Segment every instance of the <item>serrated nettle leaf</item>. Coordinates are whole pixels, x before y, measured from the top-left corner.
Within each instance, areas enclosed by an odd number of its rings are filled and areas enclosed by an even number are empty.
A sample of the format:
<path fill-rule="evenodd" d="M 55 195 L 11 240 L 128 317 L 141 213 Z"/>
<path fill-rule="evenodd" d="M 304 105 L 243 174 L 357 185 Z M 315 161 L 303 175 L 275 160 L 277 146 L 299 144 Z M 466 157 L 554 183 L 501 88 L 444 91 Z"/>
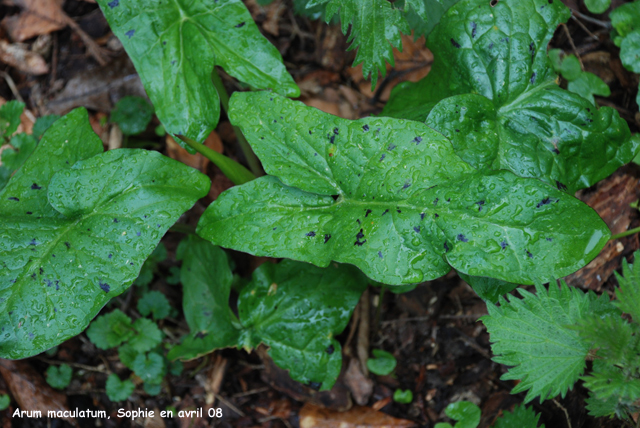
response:
<path fill-rule="evenodd" d="M 522 381 L 511 391 L 514 393 L 526 391 L 525 403 L 539 396 L 542 400 L 560 394 L 564 396 L 578 379 L 585 367 L 585 359 L 589 351 L 589 344 L 580 338 L 578 332 L 568 327 L 578 323 L 591 313 L 596 300 L 594 296 L 569 287 L 563 282 L 560 288 L 552 284 L 547 291 L 544 287 L 536 285 L 537 294 L 533 294 L 519 288 L 522 299 L 510 296 L 509 300 L 500 298 L 500 306 L 488 305 L 489 315 L 481 318 L 490 334 L 494 361 L 513 367 L 501 378 L 505 380 L 517 379 Z"/>
<path fill-rule="evenodd" d="M 62 364 L 59 366 L 50 365 L 46 371 L 46 380 L 48 384 L 54 388 L 58 389 L 62 389 L 66 388 L 69 384 L 71 380 L 72 376 L 72 370 L 70 366 L 66 364 Z"/>
<path fill-rule="evenodd" d="M 106 393 L 109 399 L 114 402 L 121 401 L 128 399 L 135 389 L 135 386 L 131 380 L 127 379 L 123 381 L 114 373 L 111 373 L 107 379 L 106 384 Z"/>
<path fill-rule="evenodd" d="M 492 278 L 470 276 L 459 272 L 460 277 L 471 286 L 481 299 L 495 304 L 499 301 L 499 297 L 504 295 L 517 288 L 517 284 L 510 283 Z"/>
<path fill-rule="evenodd" d="M 8 139 L 10 137 L 15 133 L 20 123 L 20 117 L 24 109 L 25 104 L 21 102 L 13 100 L 6 103 L 0 106 L 0 140 Z M 4 141 L 0 141 L 0 142 L 4 143 Z"/>
<path fill-rule="evenodd" d="M 251 349 L 263 343 L 270 347 L 269 352 L 275 363 L 289 371 L 292 378 L 304 383 L 321 382 L 323 389 L 330 389 L 339 375 L 341 366 L 341 347 L 334 337 L 344 329 L 366 285 L 365 278 L 350 266 L 332 266 L 324 270 L 307 264 L 285 260 L 276 265 L 267 262 L 254 271 L 252 281 L 241 290 L 238 302 L 239 320 L 235 318 L 228 305 L 232 276 L 226 256 L 222 250 L 194 236 L 182 242 L 183 252 L 182 282 L 185 294 L 183 306 L 192 333 L 169 352 L 168 358 L 192 359 L 219 348 L 232 347 Z"/>
<path fill-rule="evenodd" d="M 524 284 L 566 276 L 588 263 L 607 242 L 610 232 L 594 211 L 574 198 L 536 180 L 520 178 L 508 172 L 477 172 L 455 155 L 449 141 L 421 123 L 387 118 L 367 118 L 356 121 L 345 120 L 270 93 L 237 93 L 232 97 L 230 116 L 233 123 L 240 127 L 271 177 L 264 177 L 226 191 L 203 214 L 197 229 L 198 234 L 218 245 L 263 256 L 291 258 L 327 267 L 332 260 L 356 265 L 372 279 L 386 284 L 397 285 L 434 279 L 447 273 L 451 266 L 464 273 Z"/>
<path fill-rule="evenodd" d="M 237 346 L 239 335 L 239 322 L 229 307 L 229 297 L 233 276 L 226 253 L 221 249 L 194 235 L 190 235 L 180 243 L 177 253 L 183 261 L 181 272 L 181 282 L 183 286 L 183 312 L 190 329 L 191 334 L 183 339 L 182 343 L 172 348 L 168 355 L 169 360 L 173 360 L 178 358 L 188 360 L 210 353 L 214 349 Z"/>
<path fill-rule="evenodd" d="M 540 417 L 531 407 L 528 408 L 523 405 L 516 405 L 512 411 L 507 411 L 503 413 L 502 417 L 498 418 L 492 428 L 511 428 L 515 427 L 522 428 L 537 428 Z M 546 428 L 543 423 L 540 428 Z"/>
<path fill-rule="evenodd" d="M 201 143 L 217 125 L 220 112 L 220 98 L 211 80 L 211 75 L 216 65 L 220 66 L 230 75 L 256 89 L 271 89 L 286 96 L 299 96 L 299 89 L 284 67 L 280 53 L 260 33 L 249 12 L 240 0 L 206 0 L 195 2 L 180 0 L 155 0 L 144 2 L 125 0 L 99 0 L 99 4 L 110 25 L 130 56 L 160 119 L 168 133 L 186 136 Z"/>
<path fill-rule="evenodd" d="M 210 183 L 206 176 L 180 163 L 153 152 L 138 150 L 115 150 L 102 154 L 102 142 L 92 131 L 85 109 L 77 109 L 60 119 L 47 131 L 31 156 L 0 193 L 0 215 L 4 219 L 0 226 L 0 289 L 0 325 L 6 326 L 0 338 L 0 356 L 11 358 L 23 358 L 44 351 L 81 332 L 89 322 L 111 298 L 123 292 L 136 278 L 143 262 L 169 227 L 201 197 L 207 193 Z"/>
<path fill-rule="evenodd" d="M 636 348 L 640 341 L 637 336 L 633 336 L 638 330 L 620 316 L 619 312 L 611 316 L 606 316 L 602 317 L 595 315 L 590 316 L 578 323 L 575 327 L 583 341 L 589 345 L 590 349 L 597 349 L 597 357 L 605 359 L 608 363 L 618 365 L 625 366 L 632 365 L 637 358 Z"/>
<path fill-rule="evenodd" d="M 98 317 L 92 322 L 86 332 L 92 343 L 101 349 L 108 349 L 117 346 L 131 338 L 135 333 L 131 320 L 128 316 L 118 309 L 109 313 Z"/>
<path fill-rule="evenodd" d="M 239 320 L 244 328 L 238 343 L 243 347 L 255 347 L 261 342 L 269 347 L 269 354 L 277 365 L 288 370 L 291 377 L 301 383 L 320 382 L 322 391 L 331 389 L 340 373 L 342 363 L 340 343 L 334 338 L 344 330 L 359 299 L 367 285 L 366 278 L 351 266 L 333 264 L 324 270 L 312 265 L 284 259 L 280 264 L 265 263 L 254 271 L 251 283 L 244 287 L 240 294 L 238 305 Z"/>
<path fill-rule="evenodd" d="M 616 272 L 615 274 L 619 285 L 616 291 L 616 299 L 613 303 L 619 310 L 632 316 L 635 323 L 640 323 L 640 263 L 637 262 L 630 266 L 626 259 L 622 263 L 622 276 Z M 640 252 L 634 252 L 634 260 L 640 261 Z"/>
<path fill-rule="evenodd" d="M 339 12 L 342 30 L 345 35 L 350 28 L 348 41 L 352 43 L 348 49 L 357 49 L 354 66 L 362 63 L 363 74 L 366 79 L 371 75 L 372 88 L 375 88 L 379 73 L 384 77 L 386 73 L 386 61 L 394 66 L 393 47 L 402 48 L 401 33 L 410 34 L 410 28 L 403 15 L 401 10 L 393 7 L 391 3 L 385 0 L 318 0 L 309 2 L 309 7 L 325 5 L 325 19 L 327 23 Z"/>
<path fill-rule="evenodd" d="M 588 187 L 609 175 L 619 167 L 631 160 L 638 149 L 637 143 L 631 141 L 627 123 L 610 107 L 597 108 L 582 97 L 559 88 L 555 82 L 556 76 L 547 58 L 546 47 L 558 24 L 569 18 L 569 10 L 559 1 L 551 3 L 545 0 L 502 0 L 493 7 L 485 0 L 463 0 L 449 10 L 427 42 L 436 59 L 428 76 L 420 82 L 398 85 L 382 113 L 391 116 L 423 121 L 452 141 L 457 154 L 476 168 L 506 169 L 522 177 L 535 177 L 569 192 Z"/>
<path fill-rule="evenodd" d="M 143 132 L 147 127 L 153 116 L 153 108 L 144 98 L 135 96 L 127 96 L 119 100 L 111 113 L 111 121 L 118 124 L 123 134 L 128 135 L 134 135 Z"/>
<path fill-rule="evenodd" d="M 624 410 L 624 406 L 621 406 L 616 396 L 611 396 L 605 400 L 599 399 L 593 392 L 589 392 L 589 397 L 585 399 L 586 407 L 589 411 L 589 415 L 596 417 L 613 417 L 614 415 L 621 419 L 628 419 L 628 416 Z"/>
<path fill-rule="evenodd" d="M 632 403 L 640 399 L 640 380 L 629 372 L 637 372 L 637 369 L 632 371 L 628 370 L 628 367 L 623 367 L 615 366 L 608 361 L 600 360 L 594 360 L 593 365 L 593 370 L 590 375 L 583 377 L 585 387 L 594 393 L 596 397 L 601 400 L 608 400 L 610 397 L 617 396 L 619 401 L 623 401 L 627 403 Z"/>

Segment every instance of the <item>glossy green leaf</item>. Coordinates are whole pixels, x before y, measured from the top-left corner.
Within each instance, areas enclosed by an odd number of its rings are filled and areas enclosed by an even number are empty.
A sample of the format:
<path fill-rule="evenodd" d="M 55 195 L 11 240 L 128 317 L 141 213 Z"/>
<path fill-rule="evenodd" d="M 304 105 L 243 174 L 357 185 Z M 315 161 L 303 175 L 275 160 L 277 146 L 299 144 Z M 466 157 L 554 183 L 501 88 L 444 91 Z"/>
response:
<path fill-rule="evenodd" d="M 32 134 L 35 138 L 39 139 L 43 136 L 47 129 L 51 127 L 55 121 L 56 121 L 61 117 L 58 115 L 46 115 L 38 118 L 35 123 L 33 127 L 33 134 Z"/>
<path fill-rule="evenodd" d="M 479 173 L 455 155 L 449 141 L 422 123 L 386 118 L 367 118 L 356 121 L 344 120 L 269 93 L 236 93 L 231 101 L 230 119 L 240 127 L 271 177 L 264 177 L 226 191 L 203 213 L 197 229 L 198 234 L 218 245 L 262 256 L 286 257 L 327 267 L 332 260 L 356 265 L 374 280 L 391 285 L 415 283 L 440 277 L 450 270 L 449 264 L 464 273 L 525 284 L 564 276 L 582 267 L 597 254 L 609 238 L 609 230 L 593 210 L 572 197 L 536 180 L 519 178 L 507 171 Z"/>
<path fill-rule="evenodd" d="M 611 5 L 611 0 L 584 0 L 585 5 L 590 12 L 596 14 L 601 14 L 608 10 Z"/>
<path fill-rule="evenodd" d="M 269 347 L 269 353 L 277 365 L 289 370 L 291 377 L 303 383 L 314 382 L 321 383 L 323 389 L 330 389 L 339 375 L 341 366 L 341 347 L 333 337 L 344 330 L 366 284 L 365 278 L 350 266 L 332 266 L 324 270 L 307 264 L 285 260 L 276 265 L 267 262 L 254 271 L 253 280 L 241 290 L 238 302 L 239 320 L 234 317 L 228 305 L 230 287 L 232 279 L 226 258 L 220 249 L 195 237 L 190 237 L 185 246 L 182 281 L 185 291 L 185 314 L 191 329 L 191 335 L 169 352 L 168 359 L 193 358 L 222 347 L 241 347 L 249 350 L 263 343 Z"/>
<path fill-rule="evenodd" d="M 128 316 L 118 309 L 109 313 L 98 317 L 92 322 L 86 333 L 92 343 L 101 349 L 108 349 L 119 345 L 133 336 L 135 332 L 133 329 L 131 320 Z"/>
<path fill-rule="evenodd" d="M 332 265 L 323 270 L 312 265 L 285 260 L 277 265 L 266 263 L 255 271 L 251 283 L 244 287 L 239 297 L 238 310 L 240 321 L 244 328 L 240 342 L 243 347 L 255 347 L 262 342 L 269 347 L 269 354 L 278 366 L 288 369 L 291 377 L 303 383 L 320 382 L 322 391 L 330 389 L 339 375 L 341 367 L 341 346 L 334 337 L 344 330 L 358 301 L 367 284 L 366 279 L 355 269 L 349 266 Z"/>
<path fill-rule="evenodd" d="M 372 349 L 373 358 L 367 359 L 367 368 L 373 373 L 379 375 L 388 375 L 393 372 L 397 364 L 397 360 L 391 353 L 378 349 Z"/>
<path fill-rule="evenodd" d="M 6 103 L 0 106 L 0 144 L 5 142 L 1 140 L 6 140 L 12 136 L 16 131 L 20 123 L 20 117 L 24 109 L 25 104 L 21 102 L 13 100 Z"/>
<path fill-rule="evenodd" d="M 411 28 L 415 32 L 415 36 L 425 36 L 429 35 L 445 13 L 450 8 L 460 0 L 405 0 L 405 5 L 406 18 Z"/>
<path fill-rule="evenodd" d="M 539 396 L 542 400 L 561 394 L 563 397 L 578 379 L 586 365 L 585 359 L 589 350 L 588 344 L 580 338 L 578 332 L 568 327 L 578 323 L 592 312 L 595 297 L 592 293 L 586 294 L 563 283 L 561 287 L 551 284 L 548 290 L 541 286 L 536 286 L 537 294 L 533 294 L 519 288 L 522 299 L 510 296 L 509 300 L 501 297 L 500 306 L 488 305 L 489 315 L 481 318 L 489 333 L 495 361 L 513 367 L 501 378 L 505 380 L 517 379 L 522 381 L 511 391 L 514 393 L 526 391 L 525 403 Z"/>
<path fill-rule="evenodd" d="M 111 115 L 111 121 L 117 124 L 124 135 L 135 135 L 145 131 L 153 116 L 153 108 L 144 98 L 135 96 L 127 96 L 119 100 L 115 105 Z"/>
<path fill-rule="evenodd" d="M 6 327 L 0 338 L 0 355 L 9 358 L 23 358 L 44 351 L 79 333 L 111 298 L 123 292 L 134 281 L 144 261 L 170 226 L 201 197 L 206 194 L 210 185 L 208 178 L 191 168 L 154 152 L 138 150 L 116 150 L 95 156 L 102 151 L 102 143 L 91 129 L 86 111 L 79 108 L 57 121 L 46 133 L 31 156 L 0 193 L 0 215 L 4 219 L 0 226 L 0 262 L 4 268 L 0 271 L 0 324 Z"/>
<path fill-rule="evenodd" d="M 498 418 L 492 428 L 512 428 L 516 427 L 521 428 L 537 428 L 540 417 L 531 407 L 528 408 L 523 405 L 516 405 L 513 410 L 504 412 L 502 416 Z M 543 423 L 540 428 L 546 428 Z"/>
<path fill-rule="evenodd" d="M 496 304 L 499 300 L 500 296 L 502 296 L 517 288 L 517 284 L 510 283 L 492 278 L 470 276 L 465 274 L 459 273 L 460 277 L 471 286 L 481 299 Z"/>
<path fill-rule="evenodd" d="M 106 393 L 109 399 L 114 402 L 123 401 L 129 398 L 135 389 L 135 386 L 132 381 L 128 379 L 122 382 L 119 377 L 115 373 L 111 373 L 107 379 L 106 386 Z"/>
<path fill-rule="evenodd" d="M 640 73 L 640 29 L 627 35 L 621 43 L 620 58 L 625 68 L 635 73 Z"/>
<path fill-rule="evenodd" d="M 137 308 L 141 315 L 146 316 L 153 314 L 153 319 L 158 320 L 166 318 L 169 314 L 171 310 L 171 306 L 166 296 L 159 291 L 154 290 L 146 293 L 138 300 Z"/>
<path fill-rule="evenodd" d="M 350 50 L 358 48 L 354 66 L 362 63 L 363 74 L 367 79 L 371 74 L 372 88 L 375 88 L 379 73 L 384 77 L 386 73 L 386 61 L 394 66 L 393 47 L 402 48 L 401 33 L 410 34 L 410 29 L 401 11 L 385 0 L 316 0 L 308 3 L 308 7 L 325 6 L 325 19 L 328 23 L 335 15 L 339 13 L 343 34 L 349 33 Z"/>
<path fill-rule="evenodd" d="M 58 389 L 62 389 L 66 388 L 69 384 L 71 380 L 72 376 L 72 370 L 70 366 L 66 364 L 62 364 L 59 366 L 50 365 L 46 371 L 46 380 L 48 384 L 54 388 Z"/>
<path fill-rule="evenodd" d="M 199 142 L 203 141 L 215 127 L 218 122 L 220 111 L 220 98 L 211 81 L 211 75 L 216 65 L 221 66 L 227 73 L 254 88 L 261 89 L 269 88 L 288 96 L 298 96 L 299 89 L 284 67 L 280 53 L 260 33 L 249 12 L 240 0 L 206 0 L 195 2 L 180 0 L 155 0 L 144 2 L 120 0 L 99 0 L 98 2 L 112 29 L 122 42 L 137 70 L 159 118 L 169 133 L 184 135 Z"/>
<path fill-rule="evenodd" d="M 559 1 L 550 3 L 546 0 L 502 0 L 493 7 L 486 0 L 464 0 L 449 9 L 427 42 L 436 59 L 428 76 L 420 82 L 399 85 L 393 92 L 382 114 L 423 121 L 451 140 L 458 155 L 476 168 L 505 169 L 523 177 L 536 177 L 569 192 L 591 186 L 631 160 L 638 149 L 637 143 L 631 141 L 628 125 L 613 109 L 606 107 L 598 109 L 582 97 L 557 87 L 556 77 L 546 55 L 546 47 L 557 26 L 569 17 L 569 10 Z"/>
<path fill-rule="evenodd" d="M 229 307 L 229 297 L 233 276 L 226 253 L 221 249 L 194 235 L 190 235 L 181 242 L 178 249 L 179 256 L 183 261 L 181 272 L 181 282 L 183 286 L 183 312 L 191 332 L 189 336 L 185 337 L 182 343 L 172 348 L 168 355 L 170 361 L 178 358 L 188 360 L 193 359 L 208 353 L 215 349 L 236 346 L 239 338 L 239 322 Z"/>

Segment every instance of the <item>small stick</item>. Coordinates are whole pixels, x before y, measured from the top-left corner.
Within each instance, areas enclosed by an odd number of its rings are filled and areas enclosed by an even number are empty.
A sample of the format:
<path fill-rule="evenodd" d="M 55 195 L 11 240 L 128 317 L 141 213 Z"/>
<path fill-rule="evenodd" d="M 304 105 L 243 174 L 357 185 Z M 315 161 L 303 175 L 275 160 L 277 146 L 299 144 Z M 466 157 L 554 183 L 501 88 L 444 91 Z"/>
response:
<path fill-rule="evenodd" d="M 571 18 L 586 32 L 592 37 L 596 39 L 596 40 L 600 40 L 600 38 L 589 30 L 575 15 L 572 15 Z"/>
<path fill-rule="evenodd" d="M 608 30 L 610 30 L 612 27 L 611 23 L 609 22 L 602 21 L 595 18 L 590 17 L 579 12 L 575 10 L 571 9 L 572 14 L 576 15 L 582 19 L 586 21 L 602 27 Z"/>
<path fill-rule="evenodd" d="M 560 408 L 564 413 L 565 415 L 568 427 L 568 428 L 572 428 L 572 426 L 570 420 L 569 414 L 566 408 L 559 403 L 556 399 L 551 400 L 556 404 L 556 406 Z"/>
<path fill-rule="evenodd" d="M 112 373 L 106 369 L 102 369 L 95 367 L 82 364 L 57 360 L 50 359 L 43 357 L 37 357 L 37 359 L 51 365 L 60 365 L 65 364 L 75 368 L 96 372 L 108 374 Z"/>
<path fill-rule="evenodd" d="M 561 24 L 566 34 L 574 52 L 580 63 L 582 70 L 584 70 L 584 65 L 581 58 L 579 53 L 566 24 L 562 23 L 564 24 Z"/>

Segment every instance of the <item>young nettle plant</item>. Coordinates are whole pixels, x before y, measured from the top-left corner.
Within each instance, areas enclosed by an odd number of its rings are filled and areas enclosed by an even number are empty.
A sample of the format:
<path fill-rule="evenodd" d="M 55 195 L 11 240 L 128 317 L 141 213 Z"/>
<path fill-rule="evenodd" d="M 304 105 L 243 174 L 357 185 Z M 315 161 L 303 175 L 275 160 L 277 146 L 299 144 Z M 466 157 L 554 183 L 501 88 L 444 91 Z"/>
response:
<path fill-rule="evenodd" d="M 481 419 L 481 409 L 476 405 L 467 401 L 461 401 L 449 404 L 445 409 L 446 416 L 458 422 L 453 426 L 448 423 L 437 423 L 434 428 L 477 428 Z M 515 427 L 526 428 L 537 428 L 540 415 L 535 413 L 532 409 L 518 404 L 512 411 L 506 412 L 491 425 L 492 428 L 511 428 Z M 539 428 L 545 428 L 544 423 Z"/>
<path fill-rule="evenodd" d="M 561 283 L 560 287 L 550 283 L 548 290 L 537 284 L 535 295 L 524 290 L 518 290 L 522 298 L 500 298 L 500 306 L 488 305 L 489 315 L 481 318 L 490 334 L 495 361 L 513 367 L 502 378 L 522 380 L 512 392 L 528 391 L 524 402 L 528 402 L 539 396 L 541 401 L 559 395 L 563 396 L 580 379 L 584 380 L 584 385 L 590 392 L 587 407 L 591 415 L 617 417 L 628 421 L 639 409 L 640 385 L 640 263 L 636 262 L 631 268 L 625 261 L 623 265 L 623 276 L 617 275 L 620 286 L 616 291 L 616 300 L 610 301 L 606 295 L 597 298 L 593 292 L 586 293 Z M 583 376 L 587 361 L 593 361 L 591 373 Z M 640 251 L 633 256 L 636 261 L 640 258 Z M 624 318 L 623 313 L 631 316 L 631 321 Z"/>

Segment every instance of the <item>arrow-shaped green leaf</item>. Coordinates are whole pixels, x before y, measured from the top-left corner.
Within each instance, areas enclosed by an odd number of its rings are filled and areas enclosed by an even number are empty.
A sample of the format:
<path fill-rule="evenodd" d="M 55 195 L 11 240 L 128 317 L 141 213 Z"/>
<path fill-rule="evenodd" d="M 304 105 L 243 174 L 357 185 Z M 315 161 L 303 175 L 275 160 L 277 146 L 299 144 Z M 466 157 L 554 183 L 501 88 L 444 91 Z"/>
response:
<path fill-rule="evenodd" d="M 451 266 L 470 275 L 491 277 L 522 284 L 564 276 L 584 266 L 598 253 L 610 235 L 606 226 L 593 210 L 576 199 L 537 180 L 520 178 L 506 171 L 479 173 L 456 156 L 449 141 L 422 123 L 388 118 L 367 118 L 356 121 L 341 119 L 276 95 L 264 92 L 235 94 L 229 114 L 234 124 L 240 126 L 271 177 L 264 177 L 227 191 L 206 210 L 198 226 L 198 234 L 218 245 L 259 255 L 291 258 L 327 267 L 332 260 L 356 265 L 377 282 L 396 285 L 434 279 L 447 273 Z"/>
<path fill-rule="evenodd" d="M 60 119 L 47 131 L 31 156 L 0 193 L 0 325 L 3 329 L 0 338 L 0 356 L 7 358 L 23 358 L 39 353 L 81 332 L 109 299 L 123 292 L 136 278 L 143 263 L 169 227 L 209 189 L 209 181 L 205 176 L 186 166 L 154 152 L 139 150 L 114 150 L 102 154 L 102 142 L 92 131 L 85 109 L 78 109 Z"/>

